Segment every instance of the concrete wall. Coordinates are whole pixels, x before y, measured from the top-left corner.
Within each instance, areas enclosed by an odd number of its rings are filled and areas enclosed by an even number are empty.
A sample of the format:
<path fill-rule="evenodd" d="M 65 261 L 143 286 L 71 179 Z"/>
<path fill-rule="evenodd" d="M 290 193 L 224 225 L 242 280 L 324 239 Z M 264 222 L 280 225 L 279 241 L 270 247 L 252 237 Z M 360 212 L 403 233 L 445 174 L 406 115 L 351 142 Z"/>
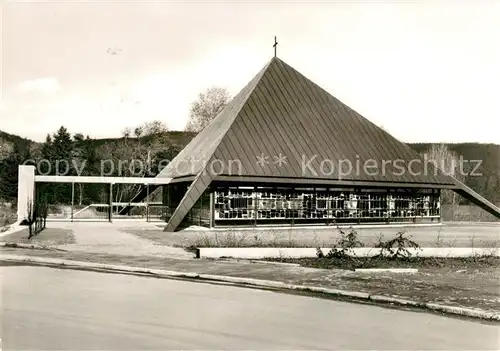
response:
<path fill-rule="evenodd" d="M 35 167 L 31 165 L 20 165 L 18 169 L 18 201 L 17 216 L 17 220 L 21 221 L 28 218 L 28 209 L 29 205 L 35 201 Z"/>
<path fill-rule="evenodd" d="M 317 257 L 317 250 L 313 248 L 199 248 L 199 258 L 216 258 L 227 257 L 247 259 L 280 258 L 310 258 Z M 429 248 L 413 249 L 409 248 L 408 251 L 412 257 L 433 257 L 446 258 L 490 256 L 500 257 L 500 249 L 496 248 Z M 358 257 L 373 257 L 381 253 L 381 249 L 375 248 L 356 248 L 349 251 L 347 255 L 354 255 Z M 331 248 L 321 248 L 323 254 L 327 255 Z"/>

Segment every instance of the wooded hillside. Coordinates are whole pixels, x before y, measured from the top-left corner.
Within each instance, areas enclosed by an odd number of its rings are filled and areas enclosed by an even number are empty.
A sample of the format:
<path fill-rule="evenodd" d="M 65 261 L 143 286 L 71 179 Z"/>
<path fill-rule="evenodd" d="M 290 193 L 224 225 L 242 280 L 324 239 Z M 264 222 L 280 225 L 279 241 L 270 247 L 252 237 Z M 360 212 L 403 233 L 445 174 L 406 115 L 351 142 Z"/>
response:
<path fill-rule="evenodd" d="M 119 160 L 142 160 L 144 165 L 151 165 L 141 170 L 129 165 L 120 170 L 116 169 L 106 175 L 137 176 L 154 176 L 159 172 L 158 161 L 163 160 L 171 160 L 197 133 L 189 132 L 172 131 L 138 137 L 125 137 L 113 139 L 92 139 L 79 134 L 71 135 L 62 127 L 43 143 L 39 143 L 14 135 L 0 131 L 0 199 L 11 201 L 16 199 L 17 187 L 17 166 L 29 158 L 38 160 L 43 158 L 51 160 L 67 160 L 70 165 L 69 174 L 74 174 L 85 163 L 82 175 L 98 175 L 101 171 L 100 164 L 102 160 L 110 159 L 117 164 Z M 500 145 L 492 144 L 469 143 L 445 144 L 458 157 L 462 156 L 466 160 L 481 160 L 481 165 L 476 171 L 481 176 L 466 176 L 464 182 L 473 189 L 495 203 L 500 204 Z M 432 148 L 432 144 L 426 143 L 413 143 L 408 145 L 416 151 L 423 154 Z M 116 189 L 118 197 L 132 194 L 136 189 Z M 81 195 L 89 200 L 98 201 L 98 194 L 92 195 L 90 186 L 88 192 Z"/>

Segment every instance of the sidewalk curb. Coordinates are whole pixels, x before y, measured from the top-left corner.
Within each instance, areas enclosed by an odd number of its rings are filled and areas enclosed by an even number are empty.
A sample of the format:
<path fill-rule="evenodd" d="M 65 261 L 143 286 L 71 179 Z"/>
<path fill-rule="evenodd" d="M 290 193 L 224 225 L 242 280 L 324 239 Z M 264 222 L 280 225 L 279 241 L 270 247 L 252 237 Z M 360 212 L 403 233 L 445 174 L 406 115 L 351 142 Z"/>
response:
<path fill-rule="evenodd" d="M 273 261 L 259 260 L 246 259 L 230 258 L 225 258 L 223 259 L 210 259 L 208 260 L 227 262 L 233 262 L 249 264 L 268 264 L 280 266 L 295 267 L 300 267 L 300 264 L 296 263 L 280 262 Z"/>
<path fill-rule="evenodd" d="M 335 296 L 381 303 L 398 305 L 407 307 L 409 306 L 423 308 L 444 313 L 492 321 L 500 321 L 500 313 L 487 312 L 483 310 L 421 302 L 399 298 L 353 291 L 342 290 L 313 286 L 288 284 L 283 282 L 250 278 L 237 277 L 207 274 L 203 274 L 136 267 L 95 263 L 77 261 L 14 255 L 0 255 L 0 261 L 16 263 L 22 263 L 41 264 L 41 265 L 92 270 L 104 270 L 119 273 L 125 273 L 146 274 L 155 276 L 159 278 L 187 278 L 240 284 L 264 288 L 275 288 L 299 291 L 319 293 Z"/>
<path fill-rule="evenodd" d="M 418 273 L 418 269 L 412 268 L 356 268 L 354 271 L 358 273 L 394 273 L 409 274 L 413 274 Z"/>
<path fill-rule="evenodd" d="M 17 243 L 7 242 L 2 242 L 0 237 L 0 247 L 11 248 L 17 248 L 32 249 L 41 250 L 62 251 L 68 251 L 52 246 L 47 246 L 36 244 Z"/>

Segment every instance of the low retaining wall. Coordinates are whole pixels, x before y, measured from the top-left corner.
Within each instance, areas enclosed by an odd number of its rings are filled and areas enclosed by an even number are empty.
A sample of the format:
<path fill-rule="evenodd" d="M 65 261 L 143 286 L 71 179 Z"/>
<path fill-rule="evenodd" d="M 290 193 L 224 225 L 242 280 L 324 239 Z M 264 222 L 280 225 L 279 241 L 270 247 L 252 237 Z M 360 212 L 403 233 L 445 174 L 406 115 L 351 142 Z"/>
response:
<path fill-rule="evenodd" d="M 228 257 L 250 259 L 275 258 L 306 258 L 317 257 L 317 249 L 313 248 L 197 248 L 197 258 L 215 258 Z M 485 256 L 489 256 L 500 257 L 500 248 L 421 248 L 419 249 L 407 249 L 410 254 L 414 257 L 458 258 Z M 352 254 L 358 257 L 372 257 L 380 254 L 382 249 L 376 248 L 357 248 L 350 250 Z M 322 252 L 326 255 L 332 248 L 321 248 Z"/>

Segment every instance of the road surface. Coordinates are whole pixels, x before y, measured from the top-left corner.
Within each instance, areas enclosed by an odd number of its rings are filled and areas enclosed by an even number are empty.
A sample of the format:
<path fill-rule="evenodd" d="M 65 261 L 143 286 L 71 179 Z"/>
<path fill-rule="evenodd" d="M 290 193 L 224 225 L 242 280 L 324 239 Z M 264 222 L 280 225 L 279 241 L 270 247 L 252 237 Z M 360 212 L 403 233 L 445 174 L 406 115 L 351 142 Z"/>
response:
<path fill-rule="evenodd" d="M 230 286 L 122 275 L 22 266 L 0 267 L 0 281 L 2 285 L 1 313 L 3 350 L 98 350 L 177 350 L 182 349 L 213 350 L 217 349 L 236 350 L 279 349 L 283 350 L 384 349 L 402 350 L 415 349 L 449 349 L 460 350 L 499 349 L 499 326 L 445 317 L 430 313 L 401 311 L 372 306 Z"/>

